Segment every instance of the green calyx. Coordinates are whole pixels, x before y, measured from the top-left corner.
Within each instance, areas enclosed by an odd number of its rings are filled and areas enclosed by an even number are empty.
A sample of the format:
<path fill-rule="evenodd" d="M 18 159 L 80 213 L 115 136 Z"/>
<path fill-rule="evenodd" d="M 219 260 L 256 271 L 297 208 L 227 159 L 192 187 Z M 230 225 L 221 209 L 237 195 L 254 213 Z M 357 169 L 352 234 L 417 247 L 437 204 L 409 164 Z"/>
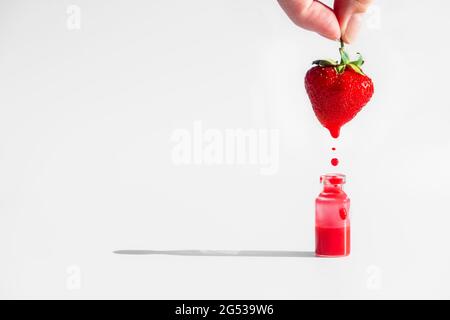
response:
<path fill-rule="evenodd" d="M 352 69 L 359 74 L 364 75 L 364 73 L 361 68 L 364 63 L 361 53 L 357 53 L 358 55 L 358 59 L 352 61 L 347 53 L 344 48 L 344 43 L 341 39 L 341 45 L 339 49 L 341 59 L 340 62 L 331 59 L 323 60 L 317 60 L 312 63 L 321 67 L 334 67 L 336 71 L 341 75 L 345 70 L 348 67 Z"/>

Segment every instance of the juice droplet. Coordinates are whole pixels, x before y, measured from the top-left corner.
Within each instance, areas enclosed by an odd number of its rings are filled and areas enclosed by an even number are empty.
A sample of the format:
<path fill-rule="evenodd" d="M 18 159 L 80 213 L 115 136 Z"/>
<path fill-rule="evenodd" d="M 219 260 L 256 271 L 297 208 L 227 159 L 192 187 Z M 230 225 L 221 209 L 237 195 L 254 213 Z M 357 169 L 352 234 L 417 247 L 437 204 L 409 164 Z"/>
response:
<path fill-rule="evenodd" d="M 336 139 L 339 138 L 340 134 L 340 132 L 341 126 L 339 125 L 333 125 L 331 126 L 327 126 L 327 128 L 329 131 L 332 137 Z"/>
<path fill-rule="evenodd" d="M 337 166 L 339 164 L 339 160 L 337 158 L 333 158 L 331 161 L 331 163 L 333 166 Z"/>
<path fill-rule="evenodd" d="M 336 148 L 334 147 L 333 146 L 332 151 L 336 151 Z"/>

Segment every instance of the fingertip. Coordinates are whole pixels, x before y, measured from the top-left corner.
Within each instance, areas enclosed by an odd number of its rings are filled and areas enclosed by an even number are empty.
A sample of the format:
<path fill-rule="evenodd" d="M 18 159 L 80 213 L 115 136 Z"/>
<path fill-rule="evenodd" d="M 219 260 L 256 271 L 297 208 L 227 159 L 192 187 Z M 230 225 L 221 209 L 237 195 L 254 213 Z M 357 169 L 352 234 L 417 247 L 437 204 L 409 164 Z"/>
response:
<path fill-rule="evenodd" d="M 334 7 L 335 13 L 340 25 L 342 36 L 342 38 L 345 43 L 349 43 L 353 42 L 356 38 L 362 21 L 363 14 L 365 13 L 372 2 L 372 0 L 335 0 Z"/>
<path fill-rule="evenodd" d="M 341 31 L 338 20 L 332 11 L 322 5 L 313 5 L 310 9 L 307 18 L 302 20 L 303 27 L 312 31 L 314 31 L 326 38 L 332 40 L 336 40 L 341 38 Z"/>
<path fill-rule="evenodd" d="M 363 15 L 364 14 L 358 13 L 354 13 L 349 19 L 345 29 L 342 33 L 342 38 L 344 42 L 348 44 L 351 43 L 357 38 L 362 21 Z"/>
<path fill-rule="evenodd" d="M 318 1 L 306 0 L 279 0 L 280 4 L 294 23 L 303 28 L 317 33 L 328 39 L 335 40 L 341 38 L 341 31 L 339 23 L 332 9 Z"/>
<path fill-rule="evenodd" d="M 339 41 L 341 37 L 341 33 L 339 29 L 335 30 L 330 30 L 330 32 L 316 32 L 323 37 L 333 41 Z"/>

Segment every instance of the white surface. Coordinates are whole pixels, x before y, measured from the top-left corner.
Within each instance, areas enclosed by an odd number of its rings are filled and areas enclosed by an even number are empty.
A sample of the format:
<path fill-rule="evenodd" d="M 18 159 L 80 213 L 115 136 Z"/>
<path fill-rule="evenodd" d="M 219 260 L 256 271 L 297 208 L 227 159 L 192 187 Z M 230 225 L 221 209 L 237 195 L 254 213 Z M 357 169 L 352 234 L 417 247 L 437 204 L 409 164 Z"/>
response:
<path fill-rule="evenodd" d="M 329 260 L 297 257 L 119 256 L 111 252 L 121 249 L 170 250 L 236 250 L 313 251 L 314 198 L 319 191 L 318 175 L 330 170 L 331 147 L 336 145 L 315 119 L 303 87 L 303 76 L 313 59 L 337 56 L 337 45 L 293 26 L 274 0 L 245 0 L 60 1 L 2 0 L 0 8 L 0 298 L 450 298 L 449 208 L 450 118 L 448 84 L 450 44 L 446 30 L 450 30 L 449 3 L 442 1 L 414 1 L 378 1 L 363 27 L 360 39 L 349 50 L 362 52 L 366 59 L 365 70 L 375 81 L 376 93 L 370 105 L 350 124 L 345 127 L 337 145 L 342 172 L 348 175 L 347 191 L 352 200 L 353 253 L 349 259 Z M 197 119 L 205 127 L 222 131 L 228 128 L 267 128 L 280 130 L 279 169 L 274 175 L 262 175 L 258 165 L 175 165 L 171 157 L 174 144 L 170 137 L 179 129 L 191 130 Z M 74 8 L 81 8 L 81 30 L 73 21 Z"/>

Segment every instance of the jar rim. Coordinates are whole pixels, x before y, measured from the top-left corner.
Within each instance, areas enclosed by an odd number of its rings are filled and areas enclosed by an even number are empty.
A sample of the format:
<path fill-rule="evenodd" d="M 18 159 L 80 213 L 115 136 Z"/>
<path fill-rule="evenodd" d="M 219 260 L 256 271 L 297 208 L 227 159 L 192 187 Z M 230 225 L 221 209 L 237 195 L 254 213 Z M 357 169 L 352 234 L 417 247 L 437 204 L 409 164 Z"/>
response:
<path fill-rule="evenodd" d="M 336 173 L 328 173 L 330 174 L 325 174 L 320 177 L 320 182 L 324 184 L 325 185 L 341 185 L 346 183 L 346 177 L 344 174 Z"/>

